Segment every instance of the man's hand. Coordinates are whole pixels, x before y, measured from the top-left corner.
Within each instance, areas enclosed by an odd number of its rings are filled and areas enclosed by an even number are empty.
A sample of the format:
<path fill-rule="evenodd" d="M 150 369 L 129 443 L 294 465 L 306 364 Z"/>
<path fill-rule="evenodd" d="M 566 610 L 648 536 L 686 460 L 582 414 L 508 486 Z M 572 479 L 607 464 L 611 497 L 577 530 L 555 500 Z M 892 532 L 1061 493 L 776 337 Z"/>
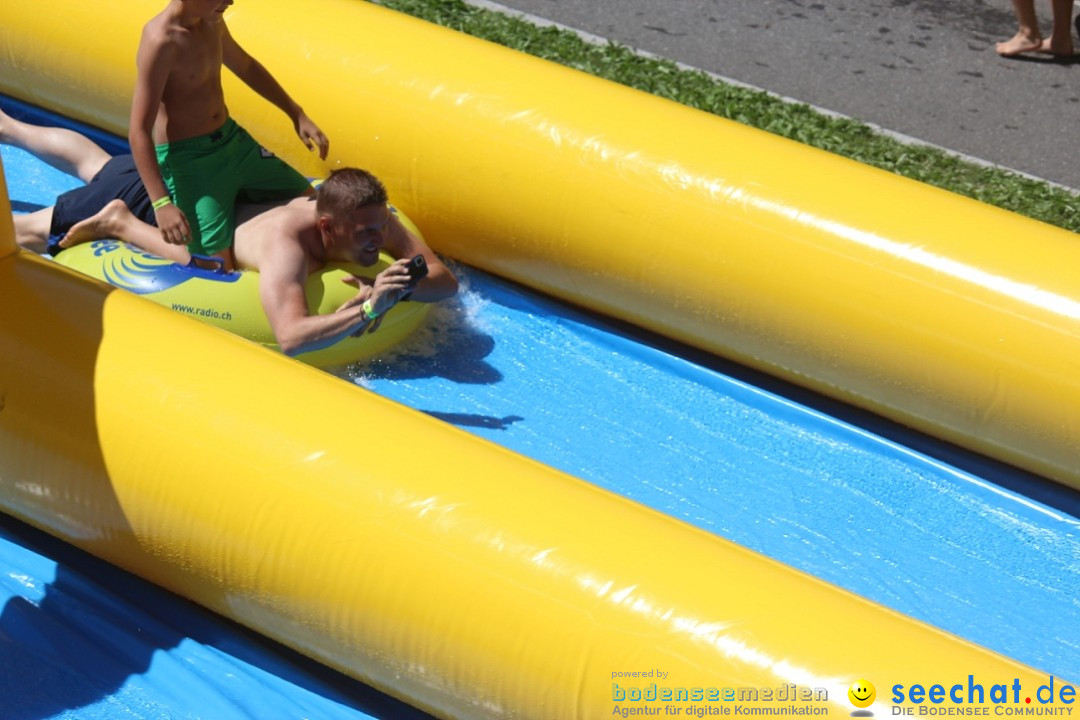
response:
<path fill-rule="evenodd" d="M 339 310 L 354 306 L 370 300 L 373 310 L 378 316 L 371 325 L 363 328 L 357 334 L 377 331 L 385 313 L 396 304 L 401 296 L 410 287 L 410 279 L 407 267 L 408 259 L 400 259 L 390 265 L 377 275 L 374 281 L 364 277 L 350 276 L 342 281 L 360 288 L 357 295 L 342 306 Z"/>
<path fill-rule="evenodd" d="M 183 212 L 171 202 L 155 210 L 155 216 L 158 227 L 165 242 L 176 245 L 187 245 L 191 239 L 190 228 L 187 219 Z"/>
<path fill-rule="evenodd" d="M 329 140 L 313 121 L 301 111 L 295 122 L 295 129 L 297 134 L 301 140 L 309 150 L 313 150 L 317 147 L 319 151 L 320 160 L 325 160 L 327 156 L 329 147 Z"/>
<path fill-rule="evenodd" d="M 407 270 L 408 259 L 398 259 L 377 275 L 374 281 L 371 300 L 375 310 L 380 316 L 391 308 L 409 288 L 411 279 Z"/>

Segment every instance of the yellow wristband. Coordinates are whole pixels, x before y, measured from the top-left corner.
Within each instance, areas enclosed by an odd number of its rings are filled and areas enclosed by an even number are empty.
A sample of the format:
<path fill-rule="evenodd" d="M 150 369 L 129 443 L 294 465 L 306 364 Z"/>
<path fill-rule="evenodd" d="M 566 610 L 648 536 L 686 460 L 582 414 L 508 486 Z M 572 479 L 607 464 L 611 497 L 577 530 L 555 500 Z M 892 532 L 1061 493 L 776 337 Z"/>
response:
<path fill-rule="evenodd" d="M 370 300 L 365 300 L 361 307 L 361 309 L 369 320 L 374 320 L 380 315 L 375 310 Z"/>
<path fill-rule="evenodd" d="M 165 206 L 172 204 L 172 200 L 170 196 L 167 195 L 162 197 L 157 200 L 153 201 L 152 206 L 155 211 Z"/>

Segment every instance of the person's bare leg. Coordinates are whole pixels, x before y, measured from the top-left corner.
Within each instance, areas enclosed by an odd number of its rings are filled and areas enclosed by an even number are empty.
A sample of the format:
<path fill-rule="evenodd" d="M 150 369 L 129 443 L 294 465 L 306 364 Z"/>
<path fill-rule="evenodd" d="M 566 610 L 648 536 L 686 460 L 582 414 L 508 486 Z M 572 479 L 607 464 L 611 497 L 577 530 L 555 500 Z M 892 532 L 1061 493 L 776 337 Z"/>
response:
<path fill-rule="evenodd" d="M 112 156 L 87 137 L 77 132 L 64 128 L 33 125 L 14 119 L 0 109 L 0 143 L 9 144 L 29 152 L 48 164 L 85 182 L 89 182 Z"/>
<path fill-rule="evenodd" d="M 1033 0 L 1012 0 L 1019 27 L 1016 34 L 1009 40 L 997 43 L 994 47 L 999 54 L 1006 57 L 1018 55 L 1023 53 L 1041 50 L 1043 45 L 1043 39 L 1039 28 Z"/>
<path fill-rule="evenodd" d="M 52 219 L 53 207 L 50 206 L 32 213 L 24 214 L 14 214 L 15 239 L 18 246 L 24 249 L 40 254 L 45 254 L 48 250 L 48 242 Z"/>
<path fill-rule="evenodd" d="M 73 225 L 66 235 L 59 243 L 62 248 L 69 248 L 79 244 L 105 238 L 115 238 L 131 244 L 146 252 L 186 265 L 191 259 L 190 254 L 185 246 L 166 243 L 163 239 L 159 230 L 135 217 L 123 201 L 116 199 L 111 201 L 98 213 Z"/>
<path fill-rule="evenodd" d="M 1068 57 L 1074 55 L 1074 47 L 1072 35 L 1072 15 L 1074 0 L 1053 0 L 1052 4 L 1053 14 L 1053 28 L 1051 38 L 1043 41 L 1042 49 L 1059 57 Z"/>
<path fill-rule="evenodd" d="M 232 246 L 212 256 L 218 258 L 224 263 L 223 268 L 226 271 L 231 272 L 236 269 L 236 264 L 234 252 Z"/>

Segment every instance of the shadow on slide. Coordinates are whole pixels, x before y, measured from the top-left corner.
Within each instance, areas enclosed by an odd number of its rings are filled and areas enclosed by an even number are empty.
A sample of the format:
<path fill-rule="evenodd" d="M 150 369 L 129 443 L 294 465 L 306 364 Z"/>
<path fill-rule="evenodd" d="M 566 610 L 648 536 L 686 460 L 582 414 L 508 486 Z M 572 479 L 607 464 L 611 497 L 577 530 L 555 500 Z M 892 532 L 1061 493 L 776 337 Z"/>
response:
<path fill-rule="evenodd" d="M 429 715 L 340 674 L 206 610 L 5 515 L 0 515 L 0 554 L 8 571 L 0 581 L 0 704 L 4 720 L 41 720 L 79 709 L 81 718 L 118 717 L 125 706 L 141 717 L 167 717 L 187 704 L 190 716 L 225 718 L 315 716 L 358 720 L 369 717 L 378 719 L 431 720 Z"/>

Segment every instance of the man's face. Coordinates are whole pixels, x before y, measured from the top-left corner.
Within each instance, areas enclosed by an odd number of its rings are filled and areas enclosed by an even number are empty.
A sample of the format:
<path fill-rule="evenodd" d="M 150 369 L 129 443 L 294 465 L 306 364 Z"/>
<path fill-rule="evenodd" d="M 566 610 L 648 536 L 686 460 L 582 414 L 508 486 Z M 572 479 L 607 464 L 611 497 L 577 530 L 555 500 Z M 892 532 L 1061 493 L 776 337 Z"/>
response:
<path fill-rule="evenodd" d="M 378 259 L 380 250 L 384 244 L 390 217 L 389 210 L 385 204 L 362 207 L 329 220 L 329 233 L 333 246 L 352 261 L 365 266 L 373 265 Z"/>

